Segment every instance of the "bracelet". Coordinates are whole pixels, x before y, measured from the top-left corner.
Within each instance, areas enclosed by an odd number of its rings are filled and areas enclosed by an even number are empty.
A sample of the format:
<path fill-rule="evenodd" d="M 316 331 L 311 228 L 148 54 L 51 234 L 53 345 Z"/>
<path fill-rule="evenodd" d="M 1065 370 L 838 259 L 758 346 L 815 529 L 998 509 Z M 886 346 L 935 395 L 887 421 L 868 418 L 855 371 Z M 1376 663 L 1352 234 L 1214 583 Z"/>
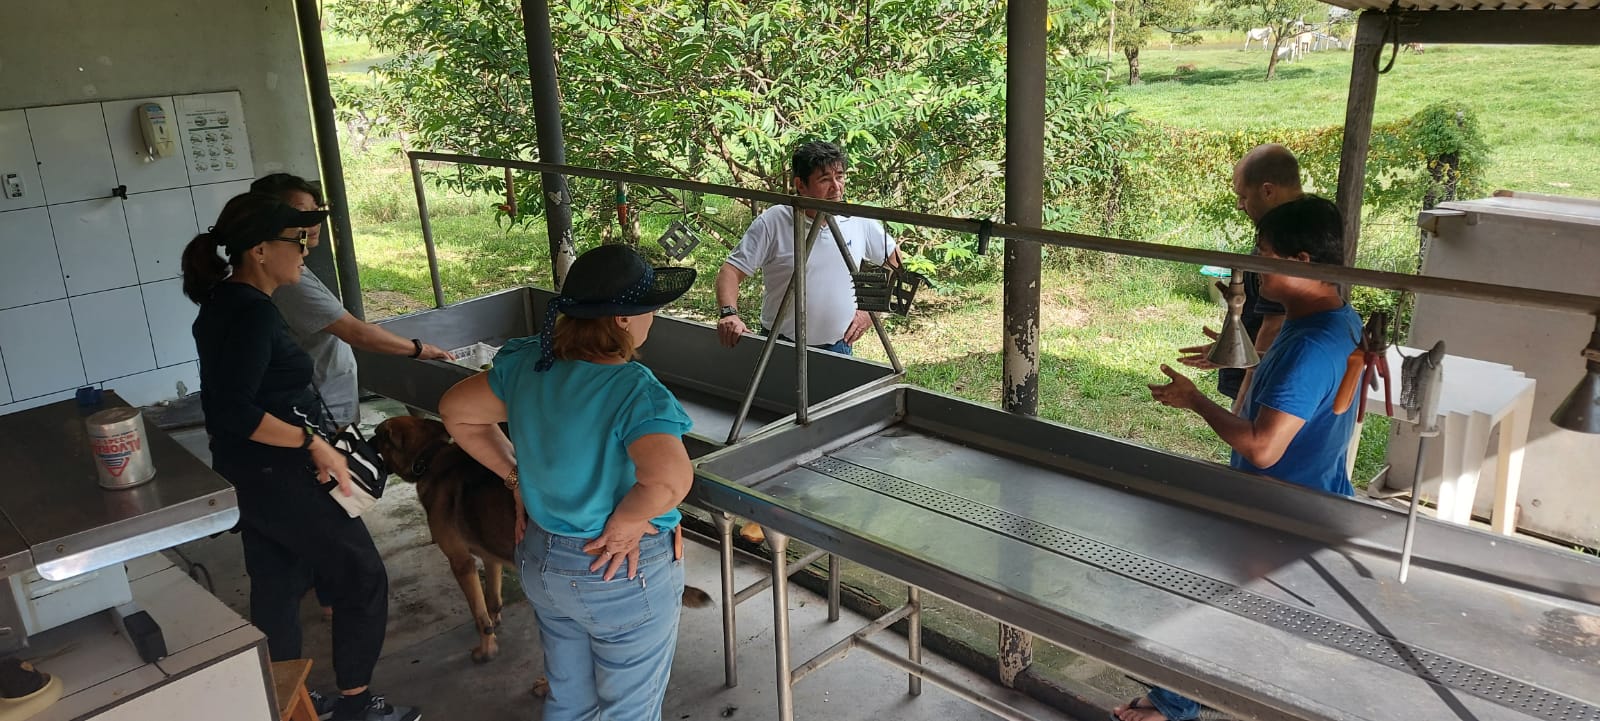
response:
<path fill-rule="evenodd" d="M 519 484 L 519 480 L 518 469 L 515 465 L 513 468 L 504 480 L 504 484 L 507 489 L 513 491 L 517 491 Z"/>
<path fill-rule="evenodd" d="M 418 339 L 414 338 L 410 340 L 414 346 L 414 352 L 408 357 L 414 359 L 419 358 L 423 351 L 423 343 Z"/>
<path fill-rule="evenodd" d="M 299 447 L 302 450 L 309 450 L 316 437 L 313 428 L 309 425 L 307 425 L 303 428 L 305 435 L 304 439 Z"/>

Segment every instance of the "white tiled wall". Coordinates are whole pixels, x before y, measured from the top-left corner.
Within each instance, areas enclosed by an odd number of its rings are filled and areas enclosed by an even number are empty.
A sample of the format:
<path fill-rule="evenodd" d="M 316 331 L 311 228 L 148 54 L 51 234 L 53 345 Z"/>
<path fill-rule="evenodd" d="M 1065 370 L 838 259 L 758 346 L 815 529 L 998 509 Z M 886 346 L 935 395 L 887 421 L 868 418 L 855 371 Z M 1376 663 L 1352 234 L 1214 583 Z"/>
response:
<path fill-rule="evenodd" d="M 191 192 L 186 186 L 181 188 L 131 195 L 123 206 L 133 250 L 139 282 L 148 283 L 178 277 L 180 273 L 180 259 L 183 248 L 199 232 Z"/>
<path fill-rule="evenodd" d="M 0 213 L 0 256 L 5 259 L 0 264 L 0 309 L 67 297 L 53 238 L 49 210 L 41 207 Z"/>
<path fill-rule="evenodd" d="M 180 255 L 187 242 L 212 223 L 227 198 L 246 190 L 254 173 L 238 93 L 214 93 L 194 96 L 156 97 L 0 112 L 0 415 L 72 397 L 75 389 L 88 383 L 115 389 L 133 403 L 149 403 L 199 389 L 198 367 L 190 328 L 198 308 L 181 294 Z M 150 158 L 138 124 L 138 110 L 145 101 L 163 104 L 179 142 L 169 158 Z M 15 175 L 23 197 L 9 197 L 5 176 Z"/>
<path fill-rule="evenodd" d="M 0 112 L 0 212 L 44 205 L 45 200 L 26 120 L 26 113 L 22 110 Z M 21 197 L 12 197 L 19 192 Z"/>

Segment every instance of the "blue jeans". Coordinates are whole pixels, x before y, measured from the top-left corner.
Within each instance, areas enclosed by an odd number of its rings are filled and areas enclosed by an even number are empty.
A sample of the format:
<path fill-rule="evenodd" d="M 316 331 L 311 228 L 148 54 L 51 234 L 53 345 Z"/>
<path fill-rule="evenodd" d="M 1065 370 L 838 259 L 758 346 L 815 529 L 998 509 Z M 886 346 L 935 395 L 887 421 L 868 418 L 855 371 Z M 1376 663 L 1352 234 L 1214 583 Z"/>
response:
<path fill-rule="evenodd" d="M 659 721 L 676 644 L 684 580 L 682 561 L 673 559 L 673 535 L 666 531 L 642 539 L 638 575 L 629 581 L 625 568 L 609 582 L 601 580 L 602 573 L 587 570 L 596 558 L 581 551 L 588 539 L 554 535 L 531 525 L 515 554 L 523 586 L 536 612 L 551 693 L 542 710 L 545 721 Z"/>
<path fill-rule="evenodd" d="M 830 343 L 810 345 L 810 347 L 849 356 L 853 355 L 852 348 L 852 344 L 842 340 Z M 780 334 L 778 339 L 793 343 L 793 339 L 785 335 Z M 771 330 L 764 327 L 762 329 L 762 335 L 770 335 Z"/>
<path fill-rule="evenodd" d="M 1199 703 L 1168 690 L 1158 687 L 1151 687 L 1147 697 L 1155 708 L 1170 721 L 1191 721 L 1197 718 L 1202 707 Z"/>

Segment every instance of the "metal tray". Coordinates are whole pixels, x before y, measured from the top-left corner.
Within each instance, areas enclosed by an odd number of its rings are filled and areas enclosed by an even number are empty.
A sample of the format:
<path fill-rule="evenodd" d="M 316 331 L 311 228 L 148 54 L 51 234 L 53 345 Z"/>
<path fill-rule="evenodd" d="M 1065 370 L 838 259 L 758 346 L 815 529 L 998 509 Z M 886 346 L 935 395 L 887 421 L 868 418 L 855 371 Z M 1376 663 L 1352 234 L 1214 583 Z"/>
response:
<path fill-rule="evenodd" d="M 779 533 L 843 556 L 1243 717 L 1269 719 L 1497 719 L 1600 720 L 1600 560 L 1423 518 L 1409 584 L 1395 581 L 1405 515 L 1355 499 L 1341 498 L 906 386 L 899 386 L 815 416 L 810 424 L 775 431 L 700 458 L 692 502 L 752 519 Z"/>

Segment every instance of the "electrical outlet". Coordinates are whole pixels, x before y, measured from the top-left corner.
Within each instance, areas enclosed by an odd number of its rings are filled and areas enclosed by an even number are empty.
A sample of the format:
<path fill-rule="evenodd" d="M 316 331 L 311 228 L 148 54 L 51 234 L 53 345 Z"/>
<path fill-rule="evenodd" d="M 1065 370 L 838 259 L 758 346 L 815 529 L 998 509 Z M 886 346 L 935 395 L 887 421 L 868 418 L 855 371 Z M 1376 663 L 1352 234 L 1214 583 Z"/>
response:
<path fill-rule="evenodd" d="M 4 197 L 10 199 L 19 199 L 24 197 L 25 193 L 24 187 L 20 176 L 16 173 L 6 173 L 0 181 L 0 190 L 3 190 Z"/>

